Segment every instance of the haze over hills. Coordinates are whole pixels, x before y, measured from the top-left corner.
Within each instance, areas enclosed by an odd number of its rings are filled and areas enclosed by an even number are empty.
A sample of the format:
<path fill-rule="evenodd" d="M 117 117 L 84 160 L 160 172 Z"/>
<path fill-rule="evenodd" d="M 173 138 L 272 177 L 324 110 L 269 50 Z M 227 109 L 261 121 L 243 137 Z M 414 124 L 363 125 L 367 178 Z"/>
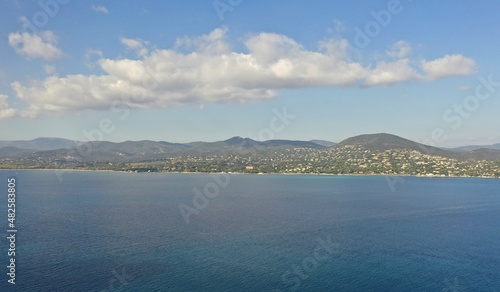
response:
<path fill-rule="evenodd" d="M 258 141 L 237 136 L 223 141 L 207 142 L 173 143 L 162 141 L 158 142 L 146 140 L 142 141 L 128 141 L 117 143 L 104 141 L 82 142 L 59 138 L 40 138 L 24 141 L 0 141 L 0 157 L 15 157 L 23 155 L 37 153 L 43 156 L 90 156 L 94 159 L 100 160 L 104 159 L 117 160 L 158 158 L 164 155 L 181 155 L 219 153 L 230 151 L 251 152 L 268 150 L 274 148 L 290 148 L 297 147 L 319 149 L 335 147 L 344 147 L 350 145 L 357 145 L 373 151 L 380 151 L 394 149 L 403 149 L 412 150 L 432 155 L 457 158 L 494 159 L 500 158 L 500 144 L 476 146 L 466 146 L 449 149 L 443 149 L 422 144 L 391 134 L 380 133 L 376 134 L 366 134 L 348 138 L 338 143 L 321 140 L 302 141 L 290 140 L 276 140 Z"/>
<path fill-rule="evenodd" d="M 324 140 L 320 140 L 314 139 L 316 140 L 310 140 L 310 142 L 312 142 L 322 146 L 329 147 L 334 146 L 339 143 L 337 143 L 333 142 Z"/>
<path fill-rule="evenodd" d="M 163 141 L 159 142 L 145 140 L 143 141 L 129 141 L 117 143 L 104 141 L 96 142 L 76 142 L 63 139 L 50 138 L 52 144 L 48 144 L 45 138 L 28 141 L 2 141 L 0 145 L 7 145 L 0 148 L 0 157 L 24 157 L 27 155 L 45 157 L 76 157 L 83 160 L 96 161 L 118 161 L 152 159 L 158 159 L 166 156 L 167 157 L 185 155 L 204 155 L 222 153 L 228 153 L 236 151 L 240 153 L 253 153 L 257 151 L 263 151 L 275 148 L 286 148 L 301 147 L 317 149 L 325 148 L 326 147 L 309 141 L 278 140 L 256 141 L 248 138 L 234 137 L 223 141 L 211 142 L 171 143 Z"/>
<path fill-rule="evenodd" d="M 37 139 L 29 140 L 7 141 L 0 141 L 0 148 L 8 147 L 12 147 L 22 149 L 26 149 L 39 151 L 50 150 L 63 149 L 67 149 L 75 146 L 78 142 L 66 139 L 58 138 L 35 138 Z"/>
<path fill-rule="evenodd" d="M 154 141 L 146 140 L 140 141 L 110 142 L 102 142 L 106 144 L 108 149 L 112 145 L 116 145 L 119 147 L 135 147 L 133 145 L 140 147 L 157 143 L 166 146 L 178 149 L 193 148 L 216 148 L 220 147 L 225 148 L 229 147 L 250 148 L 254 147 L 259 148 L 288 146 L 297 147 L 310 147 L 315 148 L 332 147 L 337 145 L 342 146 L 350 144 L 362 145 L 369 148 L 382 150 L 400 148 L 405 148 L 420 151 L 427 149 L 426 151 L 438 153 L 444 153 L 438 151 L 446 151 L 445 153 L 470 151 L 482 149 L 489 149 L 500 150 L 500 143 L 489 145 L 470 145 L 452 148 L 442 148 L 429 146 L 412 141 L 395 135 L 384 133 L 368 134 L 360 135 L 348 138 L 338 143 L 324 140 L 312 140 L 308 141 L 292 140 L 276 140 L 258 141 L 247 138 L 236 136 L 223 141 L 209 142 L 204 142 L 174 143 L 163 141 Z M 69 149 L 77 147 L 87 143 L 91 143 L 97 146 L 100 142 L 86 142 L 76 141 L 60 138 L 46 138 L 42 137 L 31 140 L 0 141 L 0 149 L 9 147 L 35 151 L 41 151 L 65 149 Z"/>
<path fill-rule="evenodd" d="M 491 149 L 500 150 L 500 143 L 496 143 L 498 144 L 488 145 L 474 145 L 464 146 L 453 148 L 452 149 L 452 150 L 457 151 L 470 151 L 482 149 Z"/>

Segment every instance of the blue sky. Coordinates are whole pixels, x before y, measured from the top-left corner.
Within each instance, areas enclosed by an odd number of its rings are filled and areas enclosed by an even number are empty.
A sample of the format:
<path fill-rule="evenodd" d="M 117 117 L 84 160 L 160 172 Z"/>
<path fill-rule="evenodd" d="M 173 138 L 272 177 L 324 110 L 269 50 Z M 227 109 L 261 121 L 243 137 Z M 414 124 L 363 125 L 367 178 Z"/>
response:
<path fill-rule="evenodd" d="M 236 135 L 258 139 L 323 139 L 337 142 L 358 134 L 386 132 L 431 145 L 444 146 L 499 143 L 500 71 L 497 3 L 493 1 L 325 1 L 188 0 L 184 1 L 93 1 L 59 0 L 24 1 L 6 0 L 0 6 L 0 140 L 22 140 L 40 137 L 59 137 L 77 140 L 101 139 L 110 141 L 149 140 L 178 142 L 223 140 Z"/>

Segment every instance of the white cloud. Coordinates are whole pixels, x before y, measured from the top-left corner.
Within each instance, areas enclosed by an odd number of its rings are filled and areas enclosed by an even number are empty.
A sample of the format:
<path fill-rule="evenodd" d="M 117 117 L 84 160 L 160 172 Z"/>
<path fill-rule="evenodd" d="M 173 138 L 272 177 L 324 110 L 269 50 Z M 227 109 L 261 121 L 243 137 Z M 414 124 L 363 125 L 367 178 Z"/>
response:
<path fill-rule="evenodd" d="M 57 72 L 57 70 L 55 66 L 51 65 L 44 65 L 43 70 L 44 68 L 44 71 L 48 74 L 53 74 Z"/>
<path fill-rule="evenodd" d="M 84 56 L 85 60 L 84 62 L 88 68 L 93 69 L 96 67 L 96 59 L 100 59 L 103 58 L 103 54 L 102 51 L 93 49 L 87 49 L 87 50 Z"/>
<path fill-rule="evenodd" d="M 411 65 L 410 59 L 402 59 L 392 62 L 379 62 L 376 67 L 366 79 L 364 85 L 369 86 L 379 85 L 382 84 L 387 85 L 391 85 L 396 83 L 419 79 L 420 75 L 416 71 Z"/>
<path fill-rule="evenodd" d="M 475 61 L 460 54 L 455 54 L 453 55 L 446 55 L 442 58 L 437 59 L 432 61 L 426 61 L 422 63 L 422 68 L 426 75 L 428 79 L 433 80 L 453 76 L 466 76 L 475 73 L 477 69 Z"/>
<path fill-rule="evenodd" d="M 107 14 L 109 14 L 109 12 L 107 8 L 103 6 L 100 6 L 92 5 L 92 10 L 94 10 L 96 12 Z"/>
<path fill-rule="evenodd" d="M 2 94 L 0 94 L 0 109 L 4 109 L 9 107 L 8 100 L 7 101 L 8 97 L 9 96 Z"/>
<path fill-rule="evenodd" d="M 404 58 L 411 54 L 412 50 L 411 44 L 406 41 L 402 40 L 400 40 L 391 46 L 389 50 L 385 52 L 389 57 L 394 58 Z"/>
<path fill-rule="evenodd" d="M 319 43 L 319 50 L 308 50 L 294 40 L 284 35 L 269 33 L 261 33 L 248 37 L 244 41 L 246 52 L 235 52 L 226 40 L 227 29 L 219 28 L 206 35 L 195 37 L 184 37 L 176 41 L 175 49 L 153 49 L 147 52 L 146 42 L 135 39 L 120 39 L 124 45 L 139 52 L 140 59 L 113 59 L 100 57 L 97 63 L 103 73 L 99 75 L 68 75 L 63 77 L 51 76 L 43 80 L 36 80 L 27 85 L 17 82 L 12 83 L 12 87 L 17 96 L 29 105 L 29 111 L 31 115 L 47 112 L 64 112 L 88 109 L 101 110 L 108 110 L 116 103 L 123 104 L 133 108 L 159 108 L 185 104 L 230 103 L 252 102 L 275 97 L 281 89 L 329 86 L 367 86 L 388 85 L 415 80 L 431 80 L 456 75 L 456 71 L 440 71 L 436 69 L 437 65 L 456 64 L 456 61 L 449 61 L 449 56 L 433 61 L 421 63 L 406 58 L 393 61 L 381 61 L 374 65 L 356 62 L 347 57 L 352 47 L 347 40 L 324 40 Z M 417 73 L 424 71 L 428 74 Z"/>
<path fill-rule="evenodd" d="M 347 28 L 343 22 L 337 19 L 334 19 L 333 22 L 333 31 L 339 33 L 343 32 L 347 30 Z"/>
<path fill-rule="evenodd" d="M 8 96 L 6 95 L 0 94 L 0 120 L 10 118 L 15 116 L 16 115 L 16 111 L 15 110 L 10 108 L 8 101 Z"/>
<path fill-rule="evenodd" d="M 139 39 L 121 38 L 120 40 L 123 45 L 132 50 L 136 52 L 138 55 L 143 57 L 147 55 L 149 51 L 147 50 L 148 42 Z"/>
<path fill-rule="evenodd" d="M 26 57 L 29 59 L 34 59 L 38 58 L 46 60 L 52 60 L 60 58 L 64 56 L 64 55 L 60 48 L 57 47 L 57 38 L 53 32 L 49 31 L 43 31 L 33 34 L 26 32 L 17 32 L 9 34 L 8 40 L 11 47 L 13 47 L 16 52 L 17 53 Z"/>
<path fill-rule="evenodd" d="M 326 54 L 332 57 L 339 59 L 347 59 L 348 53 L 350 46 L 349 42 L 345 39 L 335 40 L 331 39 L 333 40 L 324 40 L 319 42 L 319 49 L 325 51 Z"/>
<path fill-rule="evenodd" d="M 229 44 L 225 41 L 225 36 L 228 30 L 226 27 L 214 29 L 211 33 L 197 37 L 190 37 L 186 36 L 177 40 L 175 44 L 175 48 L 180 49 L 197 51 L 212 54 L 224 54 L 230 52 L 230 48 Z"/>

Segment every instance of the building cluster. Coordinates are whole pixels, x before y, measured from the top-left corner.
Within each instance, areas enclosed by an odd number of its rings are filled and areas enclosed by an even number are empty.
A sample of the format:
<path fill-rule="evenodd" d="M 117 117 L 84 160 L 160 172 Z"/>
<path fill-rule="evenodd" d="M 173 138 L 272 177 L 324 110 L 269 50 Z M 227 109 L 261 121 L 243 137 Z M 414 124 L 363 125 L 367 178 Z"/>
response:
<path fill-rule="evenodd" d="M 218 172 L 251 173 L 346 174 L 369 175 L 404 175 L 429 176 L 495 177 L 500 177 L 500 161 L 466 160 L 427 154 L 418 151 L 407 149 L 375 150 L 353 145 L 321 149 L 300 147 L 292 148 L 277 148 L 262 150 L 219 152 L 208 154 L 189 155 L 177 156 L 133 162 L 129 161 L 83 161 L 70 157 L 41 157 L 33 156 L 13 160 L 8 158 L 0 159 L 0 168 L 65 168 L 128 171 L 147 172 Z"/>
<path fill-rule="evenodd" d="M 128 168 L 137 169 L 146 169 L 152 171 L 181 172 L 224 172 L 247 173 L 292 173 L 329 174 L 390 175 L 442 176 L 483 177 L 500 177 L 500 162 L 480 160 L 465 160 L 426 154 L 413 150 L 404 149 L 376 151 L 365 149 L 360 146 L 323 149 L 303 148 L 289 148 L 267 152 L 260 152 L 240 154 L 229 154 L 197 155 L 176 157 L 155 161 L 126 164 Z"/>

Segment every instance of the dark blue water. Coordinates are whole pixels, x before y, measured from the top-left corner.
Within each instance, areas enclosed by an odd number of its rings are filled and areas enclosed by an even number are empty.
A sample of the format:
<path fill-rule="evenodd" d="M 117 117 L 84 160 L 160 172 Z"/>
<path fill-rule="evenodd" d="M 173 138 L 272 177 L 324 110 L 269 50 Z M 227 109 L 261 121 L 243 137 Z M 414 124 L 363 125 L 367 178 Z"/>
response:
<path fill-rule="evenodd" d="M 58 177 L 54 171 L 0 171 L 0 262 L 2 267 L 0 291 L 500 291 L 500 180 L 464 178 L 404 178 L 388 181 L 386 177 L 251 175 L 212 176 L 199 174 L 140 174 L 97 172 L 64 172 Z M 11 175 L 17 179 L 17 221 L 16 286 L 7 285 L 6 182 Z M 209 195 L 197 200 L 198 209 L 193 203 L 196 190 Z M 189 219 L 188 225 L 179 208 L 181 203 Z"/>

